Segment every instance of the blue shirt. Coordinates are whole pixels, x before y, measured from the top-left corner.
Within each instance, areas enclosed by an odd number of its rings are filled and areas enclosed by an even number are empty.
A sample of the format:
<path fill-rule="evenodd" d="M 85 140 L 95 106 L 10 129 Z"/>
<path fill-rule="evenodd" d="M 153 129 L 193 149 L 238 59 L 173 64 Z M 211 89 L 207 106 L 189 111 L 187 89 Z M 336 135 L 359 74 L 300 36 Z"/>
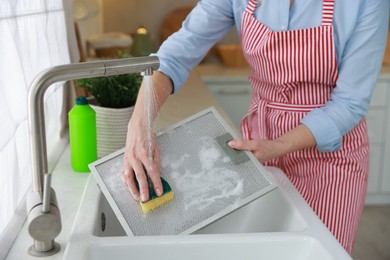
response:
<path fill-rule="evenodd" d="M 339 77 L 331 98 L 322 108 L 314 109 L 305 116 L 302 121 L 311 131 L 315 138 L 319 151 L 332 151 L 340 149 L 343 135 L 350 131 L 367 114 L 371 95 L 380 71 L 387 38 L 389 13 L 389 0 L 335 0 L 333 25 L 334 29 L 334 39 L 338 63 Z M 183 85 L 191 70 L 199 63 L 210 48 L 235 26 L 240 34 L 242 16 L 249 0 L 204 0 L 199 2 L 184 22 L 181 29 L 164 42 L 157 53 L 161 63 L 160 71 L 170 77 L 176 91 Z M 260 22 L 275 31 L 304 29 L 319 26 L 322 22 L 322 0 L 295 0 L 293 6 L 289 8 L 290 0 L 263 0 L 261 5 L 256 8 L 254 15 Z"/>

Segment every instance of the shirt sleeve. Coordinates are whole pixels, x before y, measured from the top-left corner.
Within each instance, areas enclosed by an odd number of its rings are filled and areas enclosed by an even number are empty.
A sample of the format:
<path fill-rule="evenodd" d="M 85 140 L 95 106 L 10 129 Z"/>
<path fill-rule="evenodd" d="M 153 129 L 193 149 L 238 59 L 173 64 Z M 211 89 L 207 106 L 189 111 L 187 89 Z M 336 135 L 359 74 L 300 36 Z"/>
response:
<path fill-rule="evenodd" d="M 303 118 L 302 123 L 308 127 L 312 132 L 317 143 L 317 146 L 320 151 L 333 151 L 341 149 L 342 137 L 347 133 L 361 121 L 368 111 L 370 99 L 380 71 L 388 33 L 389 11 L 389 1 L 385 0 L 367 0 L 362 6 L 356 25 L 346 44 L 342 54 L 341 59 L 338 63 L 338 70 L 339 74 L 336 86 L 333 91 L 329 102 L 321 108 L 315 109 L 309 113 Z"/>
<path fill-rule="evenodd" d="M 225 35 L 234 26 L 234 17 L 232 7 L 232 0 L 203 0 L 198 3 L 191 12 L 183 23 L 181 29 L 169 37 L 161 46 L 156 54 L 160 60 L 160 66 L 159 70 L 170 78 L 173 82 L 174 92 L 181 88 L 188 77 L 190 72 L 203 58 L 211 47 Z"/>

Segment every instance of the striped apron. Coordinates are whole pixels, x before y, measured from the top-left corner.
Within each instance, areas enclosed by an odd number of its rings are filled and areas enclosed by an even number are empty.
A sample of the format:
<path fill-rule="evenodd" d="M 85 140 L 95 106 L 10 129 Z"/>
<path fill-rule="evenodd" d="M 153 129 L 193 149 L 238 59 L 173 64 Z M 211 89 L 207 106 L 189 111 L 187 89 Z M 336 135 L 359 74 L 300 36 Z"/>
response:
<path fill-rule="evenodd" d="M 257 4 L 256 0 L 250 0 L 243 15 L 241 27 L 241 41 L 244 54 L 253 71 L 249 77 L 252 88 L 252 99 L 248 112 L 240 124 L 244 139 L 275 139 L 299 125 L 302 118 L 312 109 L 323 106 L 329 99 L 338 77 L 338 71 L 333 36 L 333 18 L 334 0 L 324 0 L 323 9 L 322 25 L 318 27 L 299 30 L 276 32 L 268 28 L 256 19 L 253 14 Z M 318 216 L 348 252 L 351 253 L 364 203 L 367 188 L 369 147 L 366 123 L 364 118 L 359 124 L 343 137 L 341 150 L 333 152 L 320 152 L 316 147 L 297 151 L 282 157 L 266 162 L 265 165 L 281 168 Z"/>

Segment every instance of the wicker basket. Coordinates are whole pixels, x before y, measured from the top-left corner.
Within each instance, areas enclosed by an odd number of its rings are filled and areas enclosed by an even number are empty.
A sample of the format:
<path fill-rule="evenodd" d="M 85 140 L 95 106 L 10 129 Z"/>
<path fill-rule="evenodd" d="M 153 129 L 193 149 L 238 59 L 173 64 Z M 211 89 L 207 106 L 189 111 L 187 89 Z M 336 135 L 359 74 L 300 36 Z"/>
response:
<path fill-rule="evenodd" d="M 127 128 L 128 124 L 133 112 L 134 107 L 132 107 L 117 109 L 103 107 L 91 104 L 91 106 L 96 112 L 96 121 L 97 141 L 98 157 L 100 158 L 105 156 L 124 147 L 126 143 L 127 132 Z"/>
<path fill-rule="evenodd" d="M 218 45 L 217 47 L 218 53 L 221 59 L 226 66 L 231 67 L 245 67 L 249 65 L 246 61 L 242 51 L 241 45 L 235 44 L 226 44 L 224 45 Z"/>

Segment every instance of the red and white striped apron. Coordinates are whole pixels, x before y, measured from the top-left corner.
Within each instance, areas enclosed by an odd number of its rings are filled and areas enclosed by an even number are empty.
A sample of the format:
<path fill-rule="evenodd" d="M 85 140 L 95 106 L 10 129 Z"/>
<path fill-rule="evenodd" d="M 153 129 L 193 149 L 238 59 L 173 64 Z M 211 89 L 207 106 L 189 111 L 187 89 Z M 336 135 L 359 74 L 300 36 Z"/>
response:
<path fill-rule="evenodd" d="M 338 71 L 333 36 L 333 18 L 334 0 L 324 0 L 322 25 L 318 27 L 299 30 L 276 32 L 268 28 L 257 20 L 253 14 L 257 4 L 256 0 L 250 0 L 244 13 L 241 28 L 241 38 L 244 54 L 253 71 L 249 78 L 252 85 L 252 101 L 248 111 L 241 124 L 244 139 L 275 139 L 299 125 L 302 118 L 312 109 L 323 106 L 329 99 L 338 77 Z M 368 174 L 368 157 L 369 153 L 367 129 L 365 118 L 356 127 L 343 137 L 341 150 L 334 152 L 321 152 L 315 147 L 294 152 L 283 157 L 275 159 L 265 163 L 282 169 L 308 203 L 347 251 L 351 253 L 365 199 Z"/>

